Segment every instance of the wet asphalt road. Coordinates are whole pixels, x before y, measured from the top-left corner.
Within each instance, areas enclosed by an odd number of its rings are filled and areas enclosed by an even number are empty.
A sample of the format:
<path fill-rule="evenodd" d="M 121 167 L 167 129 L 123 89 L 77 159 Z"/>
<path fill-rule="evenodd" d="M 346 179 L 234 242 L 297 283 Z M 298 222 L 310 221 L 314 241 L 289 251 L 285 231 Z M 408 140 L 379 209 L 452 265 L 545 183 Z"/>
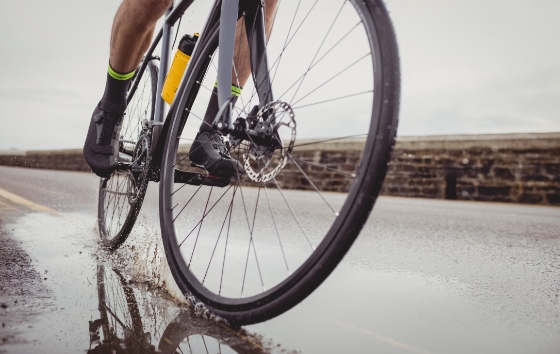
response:
<path fill-rule="evenodd" d="M 264 323 L 248 326 L 240 331 L 222 327 L 195 316 L 173 296 L 173 289 L 162 290 L 150 285 L 168 276 L 164 260 L 148 262 L 145 256 L 159 236 L 157 213 L 157 185 L 151 185 L 137 226 L 127 245 L 116 255 L 106 255 L 97 248 L 96 222 L 97 178 L 90 174 L 0 167 L 0 301 L 3 306 L 0 310 L 0 353 L 68 353 L 87 352 L 91 342 L 89 331 L 100 317 L 98 282 L 100 273 L 110 280 L 117 298 L 137 305 L 142 324 L 142 340 L 165 349 L 166 341 L 182 341 L 186 352 L 249 352 L 365 353 L 560 353 L 560 208 L 503 204 L 381 197 L 366 227 L 345 259 L 321 287 L 303 302 L 285 314 Z"/>

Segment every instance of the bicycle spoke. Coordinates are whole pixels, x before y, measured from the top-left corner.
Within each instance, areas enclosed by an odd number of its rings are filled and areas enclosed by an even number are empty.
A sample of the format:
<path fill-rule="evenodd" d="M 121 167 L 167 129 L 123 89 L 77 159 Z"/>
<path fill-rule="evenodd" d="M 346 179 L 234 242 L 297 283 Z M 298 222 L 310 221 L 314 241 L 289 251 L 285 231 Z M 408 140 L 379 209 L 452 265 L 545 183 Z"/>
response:
<path fill-rule="evenodd" d="M 284 195 L 276 179 L 275 178 L 271 179 L 273 180 L 276 186 L 278 191 L 279 191 L 291 214 L 295 220 L 306 239 L 314 252 L 315 248 L 311 242 L 299 220 L 295 214 L 287 200 Z"/>
<path fill-rule="evenodd" d="M 114 198 L 116 198 L 116 196 L 115 194 L 111 194 L 111 195 L 107 201 L 107 205 L 104 209 L 104 215 L 106 215 L 108 209 Z M 114 179 L 112 178 L 110 178 L 108 182 L 105 183 L 109 183 L 109 185 L 105 187 L 104 191 L 105 195 L 112 187 Z M 106 198 L 105 196 L 104 199 Z"/>
<path fill-rule="evenodd" d="M 240 297 L 242 296 L 244 288 L 245 280 L 247 269 L 248 262 L 251 246 L 253 246 L 254 253 L 257 266 L 260 278 L 263 291 L 265 291 L 265 289 L 259 265 L 255 247 L 253 240 L 253 236 L 254 224 L 256 217 L 258 202 L 259 197 L 260 193 L 260 187 L 259 192 L 257 198 L 253 220 L 253 226 L 250 225 L 247 211 L 244 198 L 243 191 L 241 185 L 239 185 L 240 192 L 243 206 L 247 223 L 250 233 L 250 237 L 245 267 Z"/>
<path fill-rule="evenodd" d="M 110 231 L 112 231 L 113 223 L 114 216 L 117 209 L 120 204 L 120 203 L 119 199 L 115 197 L 114 207 L 113 212 L 111 217 L 110 226 Z M 117 178 L 117 185 L 116 187 L 117 191 L 120 191 L 120 186 L 119 188 L 120 182 L 120 178 Z M 118 173 L 117 175 L 114 176 L 118 176 Z"/>
<path fill-rule="evenodd" d="M 334 141 L 347 139 L 359 137 L 366 137 L 369 135 L 367 134 L 354 134 L 356 135 L 351 135 L 342 137 L 329 139 L 319 140 L 311 142 L 294 145 L 294 149 L 297 147 L 306 146 L 315 144 L 319 144 L 321 143 Z"/>
<path fill-rule="evenodd" d="M 190 352 L 191 352 L 191 354 L 193 353 L 190 343 L 188 335 L 187 337 L 186 337 Z"/>
<path fill-rule="evenodd" d="M 356 174 L 344 171 L 329 167 L 325 165 L 318 164 L 308 161 L 291 157 L 292 160 L 300 162 L 311 165 L 311 166 L 323 168 L 327 170 L 342 174 L 350 177 L 355 178 L 356 176 Z"/>
<path fill-rule="evenodd" d="M 290 102 L 290 106 L 291 105 L 295 106 L 296 105 L 304 99 L 334 79 L 339 76 L 343 73 L 357 64 L 365 58 L 371 55 L 371 53 L 367 53 L 362 57 L 342 70 L 320 85 L 295 102 Z"/>
<path fill-rule="evenodd" d="M 318 2 L 318 0 L 315 1 L 315 2 L 295 31 L 294 33 L 284 48 L 283 51 L 287 48 L 292 40 L 306 21 L 311 12 Z M 258 87 L 255 87 L 255 91 L 252 93 L 250 101 L 252 100 L 258 91 Z M 269 70 L 267 74 L 268 77 L 270 75 L 270 71 L 274 65 L 273 63 L 273 65 Z M 278 62 L 278 58 L 275 63 Z M 298 7 L 299 9 L 299 4 Z M 295 16 L 294 19 L 295 21 Z M 263 59 L 264 61 L 264 56 Z"/>
<path fill-rule="evenodd" d="M 311 69 L 315 60 L 327 38 L 335 24 L 343 8 L 346 3 L 344 0 L 343 4 L 340 9 L 336 15 L 336 16 L 324 37 L 316 52 L 311 61 L 298 86 L 291 100 L 290 101 L 294 100 L 302 85 L 305 80 L 305 78 Z"/>
<path fill-rule="evenodd" d="M 227 211 L 223 222 L 215 244 L 212 253 L 205 273 L 202 282 L 203 285 L 205 280 L 212 261 L 217 247 L 220 239 L 226 222 L 228 218 L 228 214 L 230 214 L 232 210 L 234 201 L 236 188 L 234 186 L 234 189 L 233 196 Z"/>
<path fill-rule="evenodd" d="M 340 215 L 339 214 L 328 202 L 324 197 L 322 193 L 321 193 L 313 182 L 308 176 L 301 168 L 297 162 L 292 158 L 291 154 L 287 153 L 288 156 L 312 186 L 319 195 L 323 201 L 324 201 L 334 214 L 336 216 Z"/>
<path fill-rule="evenodd" d="M 200 225 L 198 229 L 197 237 L 196 237 L 195 241 L 191 255 L 191 257 L 187 266 L 188 267 L 189 267 L 192 261 L 192 258 L 194 254 L 196 247 L 200 234 L 202 227 L 206 211 L 212 194 L 213 188 L 213 186 L 212 186 L 208 195 L 208 196 L 205 207 L 203 212 L 203 216 L 201 220 Z"/>
<path fill-rule="evenodd" d="M 110 308 L 103 304 L 102 306 L 110 313 L 114 320 L 115 320 L 121 325 L 123 329 L 128 329 L 128 328 L 113 312 Z"/>
<path fill-rule="evenodd" d="M 286 267 L 288 274 L 291 274 L 285 254 L 278 229 L 270 201 L 268 193 L 268 191 L 265 184 L 263 182 L 263 186 L 267 200 L 272 219 L 276 234 L 278 239 L 282 254 Z"/>
<path fill-rule="evenodd" d="M 119 209 L 119 212 L 117 220 L 117 227 L 120 231 L 121 221 L 122 212 L 124 209 L 125 203 L 127 203 L 127 198 L 122 198 L 122 204 Z M 127 181 L 127 177 L 124 177 L 123 185 L 123 189 L 126 188 Z"/>
<path fill-rule="evenodd" d="M 144 85 L 139 95 L 140 95 L 136 101 L 136 103 L 133 109 L 130 113 L 128 122 L 130 123 L 134 118 L 136 115 L 138 107 L 140 107 L 140 103 L 143 102 L 145 90 L 147 85 L 149 81 L 147 80 L 148 76 L 148 75 L 142 77 L 145 81 L 144 80 Z M 140 116 L 140 118 L 136 120 L 136 126 L 131 130 L 135 131 L 138 126 L 141 120 L 142 116 Z M 127 128 L 123 134 L 124 137 L 128 131 L 130 124 L 126 126 L 128 127 Z M 150 70 L 147 67 L 146 70 Z M 150 84 L 150 88 L 151 90 L 151 86 Z M 148 101 L 148 105 L 150 104 Z"/>
<path fill-rule="evenodd" d="M 203 343 L 204 343 L 204 346 L 206 350 L 206 353 L 209 354 L 208 349 L 206 343 L 204 339 L 204 337 L 205 336 L 201 335 Z"/>
<path fill-rule="evenodd" d="M 226 239 L 224 249 L 224 255 L 223 259 L 222 266 L 220 281 L 219 290 L 218 294 L 221 295 L 222 285 L 223 281 L 223 277 L 225 265 L 226 256 L 227 252 L 227 248 L 229 237 L 231 224 L 231 220 L 233 213 L 233 205 L 232 203 L 231 210 L 229 216 L 228 226 L 226 235 Z M 237 189 L 237 185 L 234 189 L 234 196 Z M 237 184 L 240 182 L 236 182 Z"/>
<path fill-rule="evenodd" d="M 202 223 L 204 219 L 213 209 L 219 202 L 227 192 L 231 189 L 232 185 L 231 184 L 228 188 L 213 205 L 207 213 L 203 215 L 203 219 L 201 219 L 189 233 L 183 240 L 179 245 L 180 248 L 182 245 L 186 240 L 198 226 L 198 225 Z"/>
<path fill-rule="evenodd" d="M 368 90 L 370 91 L 366 91 L 358 93 L 342 96 L 321 101 L 313 103 L 300 106 L 293 107 L 294 110 L 312 106 L 325 103 L 334 101 L 344 99 L 361 95 L 369 93 L 373 93 L 373 90 Z"/>
<path fill-rule="evenodd" d="M 191 201 L 196 195 L 199 192 L 203 185 L 201 184 L 197 189 L 195 192 L 183 207 L 175 217 L 174 216 L 173 222 L 175 222 L 175 221 L 188 205 Z"/>

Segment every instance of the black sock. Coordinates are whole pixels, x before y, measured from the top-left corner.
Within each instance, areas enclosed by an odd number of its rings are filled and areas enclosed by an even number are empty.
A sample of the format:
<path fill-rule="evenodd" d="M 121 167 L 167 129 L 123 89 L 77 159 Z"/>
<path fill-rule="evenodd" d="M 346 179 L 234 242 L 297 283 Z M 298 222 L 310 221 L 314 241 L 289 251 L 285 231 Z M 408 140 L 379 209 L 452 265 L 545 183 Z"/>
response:
<path fill-rule="evenodd" d="M 118 113 L 124 113 L 127 104 L 126 99 L 126 94 L 131 80 L 134 74 L 134 71 L 125 74 L 115 71 L 109 63 L 105 91 L 100 103 L 100 108 L 104 110 L 109 110 Z"/>
<path fill-rule="evenodd" d="M 219 108 L 217 89 L 217 84 L 215 84 L 214 88 L 211 95 L 205 115 L 204 120 L 199 129 L 199 132 L 209 132 L 214 131 L 212 125 L 220 107 Z M 235 105 L 237 99 L 241 93 L 242 90 L 243 89 L 233 84 L 232 85 L 232 94 L 235 96 L 233 100 L 233 104 Z"/>
<path fill-rule="evenodd" d="M 208 132 L 213 131 L 212 125 L 215 118 L 219 110 L 217 87 L 214 87 L 207 108 L 204 118 L 203 122 L 199 128 L 199 132 Z"/>

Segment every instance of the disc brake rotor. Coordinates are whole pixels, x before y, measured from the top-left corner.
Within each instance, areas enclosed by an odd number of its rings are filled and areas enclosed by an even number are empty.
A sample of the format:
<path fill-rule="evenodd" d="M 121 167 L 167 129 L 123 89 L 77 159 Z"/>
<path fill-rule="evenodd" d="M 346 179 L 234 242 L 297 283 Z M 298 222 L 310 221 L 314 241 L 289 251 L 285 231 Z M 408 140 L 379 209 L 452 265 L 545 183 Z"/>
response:
<path fill-rule="evenodd" d="M 270 135 L 275 135 L 282 146 L 271 152 L 267 146 L 250 143 L 243 156 L 245 171 L 251 180 L 258 182 L 266 182 L 271 180 L 276 177 L 285 166 L 293 149 L 296 138 L 296 128 L 295 115 L 292 109 L 288 103 L 280 101 L 276 101 L 268 104 L 257 112 L 257 124 L 254 130 Z M 264 119 L 264 112 L 268 115 L 268 119 Z"/>

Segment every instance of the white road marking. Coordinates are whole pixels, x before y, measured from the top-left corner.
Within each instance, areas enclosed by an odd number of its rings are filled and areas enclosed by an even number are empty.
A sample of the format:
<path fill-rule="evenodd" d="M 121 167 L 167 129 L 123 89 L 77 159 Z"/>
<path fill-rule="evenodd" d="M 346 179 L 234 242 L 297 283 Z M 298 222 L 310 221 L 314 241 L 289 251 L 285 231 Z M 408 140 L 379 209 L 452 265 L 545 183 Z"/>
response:
<path fill-rule="evenodd" d="M 32 210 L 37 211 L 46 212 L 54 216 L 62 216 L 58 212 L 45 206 L 38 204 L 17 195 L 0 188 L 0 196 L 14 203 L 28 207 Z"/>

